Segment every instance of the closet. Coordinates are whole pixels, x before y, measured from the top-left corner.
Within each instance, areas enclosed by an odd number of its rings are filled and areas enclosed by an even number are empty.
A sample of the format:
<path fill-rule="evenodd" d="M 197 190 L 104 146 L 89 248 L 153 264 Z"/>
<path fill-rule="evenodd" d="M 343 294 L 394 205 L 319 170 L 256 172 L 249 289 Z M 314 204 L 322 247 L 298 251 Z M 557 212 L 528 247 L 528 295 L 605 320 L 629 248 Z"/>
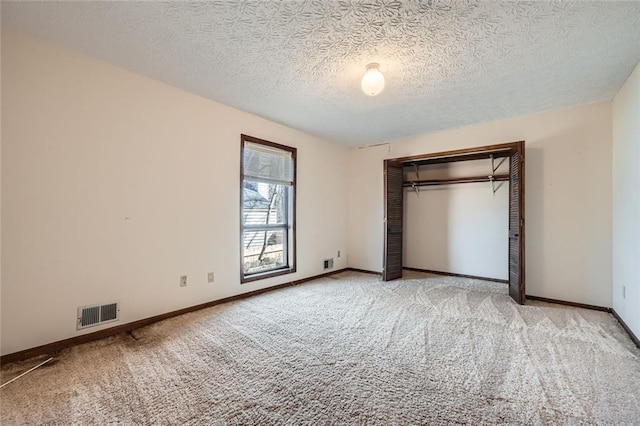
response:
<path fill-rule="evenodd" d="M 385 160 L 384 165 L 384 207 L 385 215 L 383 280 L 392 280 L 402 277 L 404 254 L 404 235 L 407 230 L 405 221 L 404 210 L 408 196 L 420 197 L 420 190 L 424 187 L 435 187 L 445 185 L 449 188 L 454 185 L 485 182 L 489 198 L 498 191 L 508 191 L 508 213 L 504 219 L 507 223 L 500 227 L 507 234 L 504 246 L 504 253 L 496 253 L 502 256 L 507 267 L 506 277 L 509 285 L 509 294 L 517 303 L 525 304 L 524 214 L 525 189 L 524 180 L 524 141 L 510 143 Z M 451 165 L 455 165 L 460 162 L 468 164 L 486 164 L 486 167 L 477 172 L 477 167 L 467 168 L 475 172 L 467 175 L 455 173 L 450 176 L 434 178 L 433 174 L 424 173 L 430 169 Z M 431 210 L 435 211 L 442 206 L 434 205 Z M 411 244 L 413 251 L 421 244 Z M 463 214 L 474 215 L 473 211 L 468 211 Z M 420 238 L 429 238 L 429 235 L 421 235 Z M 430 256 L 438 254 L 431 251 Z M 415 204 L 415 199 L 410 201 Z M 424 257 L 425 253 L 419 253 Z"/>

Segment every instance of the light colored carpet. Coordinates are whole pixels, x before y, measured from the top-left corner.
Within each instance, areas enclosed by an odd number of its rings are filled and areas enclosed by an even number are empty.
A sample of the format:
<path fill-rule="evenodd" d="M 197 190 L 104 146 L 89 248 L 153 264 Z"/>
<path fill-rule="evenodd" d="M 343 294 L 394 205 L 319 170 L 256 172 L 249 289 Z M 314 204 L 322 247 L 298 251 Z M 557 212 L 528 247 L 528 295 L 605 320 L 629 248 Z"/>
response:
<path fill-rule="evenodd" d="M 375 276 L 349 272 L 178 317 L 123 335 L 65 350 L 51 363 L 1 389 L 1 424 L 248 424 L 447 424 L 451 423 L 574 424 L 640 424 L 640 352 L 610 314 L 535 302 L 527 306 L 516 305 L 508 298 L 504 284 L 412 273 L 402 280 L 385 283 Z M 2 382 L 37 364 L 37 360 L 3 366 Z"/>

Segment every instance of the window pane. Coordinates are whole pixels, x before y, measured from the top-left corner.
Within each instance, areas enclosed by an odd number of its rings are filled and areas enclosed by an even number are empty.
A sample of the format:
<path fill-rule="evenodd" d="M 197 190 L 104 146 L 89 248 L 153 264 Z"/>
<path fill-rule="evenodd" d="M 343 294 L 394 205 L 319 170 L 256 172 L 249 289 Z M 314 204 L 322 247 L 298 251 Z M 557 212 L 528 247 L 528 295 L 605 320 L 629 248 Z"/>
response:
<path fill-rule="evenodd" d="M 292 153 L 287 151 L 255 143 L 245 142 L 243 153 L 244 175 L 256 178 L 260 178 L 285 182 L 293 182 L 293 166 Z"/>
<path fill-rule="evenodd" d="M 288 211 L 287 206 L 286 193 L 289 187 L 288 186 L 258 182 L 245 181 L 243 192 L 243 221 L 245 225 L 287 224 Z"/>
<path fill-rule="evenodd" d="M 244 231 L 243 239 L 244 249 L 243 266 L 245 274 L 258 273 L 280 268 L 287 266 L 285 249 L 286 239 L 286 231 L 283 229 L 257 231 L 249 230 Z"/>
<path fill-rule="evenodd" d="M 295 218 L 295 201 L 296 149 L 243 134 L 241 138 L 242 147 L 241 194 L 241 225 L 242 267 L 241 282 L 247 282 L 285 273 L 295 272 L 295 246 L 290 244 L 296 239 L 293 234 Z"/>

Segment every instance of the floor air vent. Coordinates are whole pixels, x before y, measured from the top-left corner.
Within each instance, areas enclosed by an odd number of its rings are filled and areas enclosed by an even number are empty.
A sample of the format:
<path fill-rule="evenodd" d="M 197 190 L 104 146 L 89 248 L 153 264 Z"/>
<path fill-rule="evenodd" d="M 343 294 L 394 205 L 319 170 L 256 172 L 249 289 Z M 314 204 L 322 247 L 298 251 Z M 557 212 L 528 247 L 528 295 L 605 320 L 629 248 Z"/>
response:
<path fill-rule="evenodd" d="M 119 320 L 119 307 L 118 303 L 110 303 L 112 304 L 88 306 L 78 308 L 77 328 L 78 330 L 93 326 L 115 321 Z"/>

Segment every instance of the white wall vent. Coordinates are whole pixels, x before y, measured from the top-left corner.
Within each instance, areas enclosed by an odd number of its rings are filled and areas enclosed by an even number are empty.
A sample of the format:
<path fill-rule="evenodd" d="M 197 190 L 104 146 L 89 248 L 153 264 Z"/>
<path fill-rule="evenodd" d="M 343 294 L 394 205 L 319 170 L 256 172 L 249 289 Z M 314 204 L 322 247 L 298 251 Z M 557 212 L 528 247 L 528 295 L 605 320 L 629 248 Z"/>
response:
<path fill-rule="evenodd" d="M 78 307 L 77 324 L 77 328 L 78 330 L 93 326 L 116 321 L 119 319 L 119 303 L 112 303 L 110 304 Z"/>

